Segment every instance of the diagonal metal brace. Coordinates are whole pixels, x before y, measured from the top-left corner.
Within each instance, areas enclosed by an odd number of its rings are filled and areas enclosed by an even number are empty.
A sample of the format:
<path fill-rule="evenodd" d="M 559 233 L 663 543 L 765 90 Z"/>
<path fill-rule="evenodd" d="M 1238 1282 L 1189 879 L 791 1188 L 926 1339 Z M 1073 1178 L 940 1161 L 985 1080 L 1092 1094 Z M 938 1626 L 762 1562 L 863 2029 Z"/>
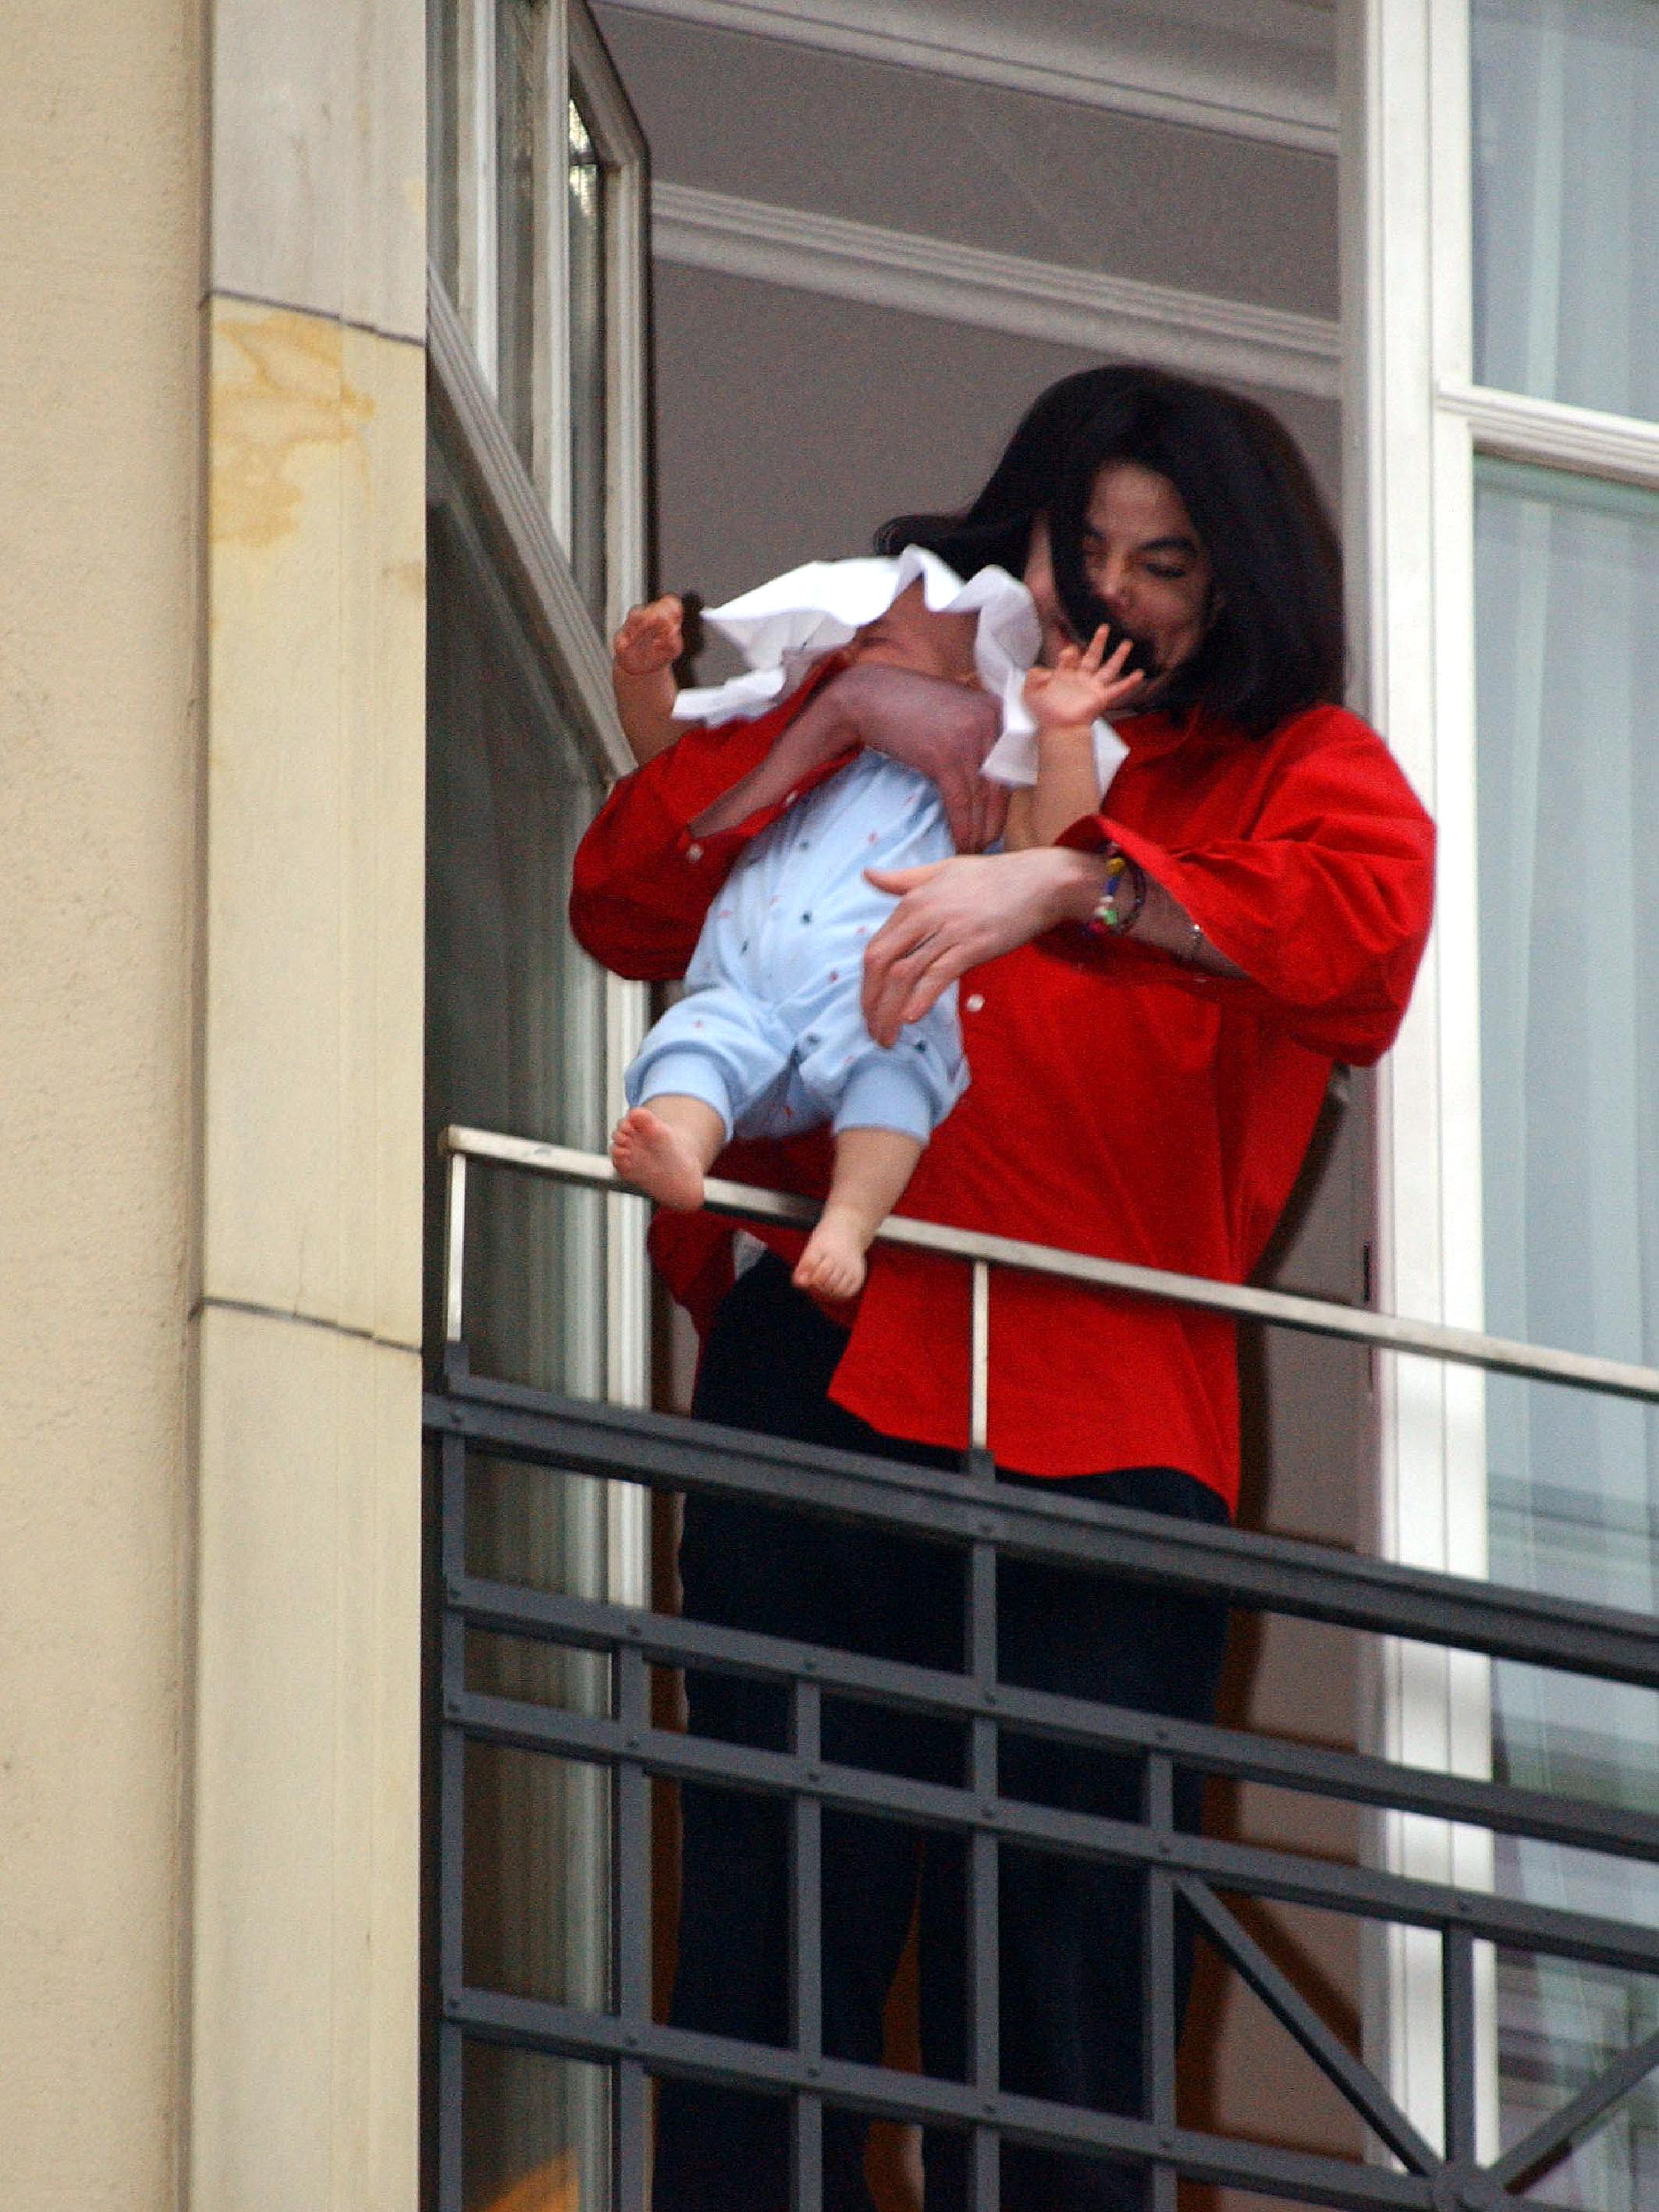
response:
<path fill-rule="evenodd" d="M 1384 2142 L 1413 2172 L 1432 2176 L 1444 2162 L 1404 2114 L 1374 2075 L 1341 2043 L 1272 1960 L 1204 1881 L 1178 1875 L 1174 1885 L 1178 1895 L 1243 1979 Z"/>

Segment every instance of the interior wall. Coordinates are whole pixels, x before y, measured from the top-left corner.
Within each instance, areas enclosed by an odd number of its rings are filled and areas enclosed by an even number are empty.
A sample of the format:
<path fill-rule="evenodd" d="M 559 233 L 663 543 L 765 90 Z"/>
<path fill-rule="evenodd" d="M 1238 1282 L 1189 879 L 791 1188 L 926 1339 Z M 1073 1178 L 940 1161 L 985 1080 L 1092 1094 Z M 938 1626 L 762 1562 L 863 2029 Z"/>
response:
<path fill-rule="evenodd" d="M 665 588 L 695 588 L 713 604 L 799 561 L 868 551 L 872 529 L 891 514 L 959 506 L 978 490 L 1026 405 L 1054 379 L 1097 364 L 1097 354 L 714 272 L 657 264 L 653 284 L 658 407 L 658 497 L 661 579 Z M 1298 436 L 1334 504 L 1340 483 L 1340 434 L 1335 403 L 1255 389 Z"/>
<path fill-rule="evenodd" d="M 189 1547 L 186 1343 L 194 1148 L 192 934 L 197 864 L 201 100 L 196 0 L 133 0 L 112 11 L 58 5 L 9 12 L 0 168 L 0 503 L 10 522 L 0 576 L 0 884 L 5 917 L 7 1012 L 0 1034 L 6 1136 L 0 1204 L 0 1401 L 7 1408 L 0 1504 L 0 2196 L 16 2207 L 155 2208 L 179 2201 L 181 2129 L 182 1775 Z"/>

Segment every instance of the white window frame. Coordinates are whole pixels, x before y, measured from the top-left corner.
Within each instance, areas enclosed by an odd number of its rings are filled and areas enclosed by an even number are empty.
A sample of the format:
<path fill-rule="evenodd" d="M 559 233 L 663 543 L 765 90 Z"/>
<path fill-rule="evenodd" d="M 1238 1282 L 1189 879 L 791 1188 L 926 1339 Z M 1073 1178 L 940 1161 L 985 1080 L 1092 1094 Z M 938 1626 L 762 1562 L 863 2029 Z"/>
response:
<path fill-rule="evenodd" d="M 1437 922 L 1411 1011 L 1377 1085 L 1377 1297 L 1384 1309 L 1479 1329 L 1484 1325 L 1476 805 L 1474 484 L 1479 454 L 1659 489 L 1659 425 L 1476 386 L 1473 372 L 1469 0 L 1340 0 L 1343 189 L 1346 507 L 1358 704 L 1382 729 L 1440 827 Z M 1376 1395 L 1377 1546 L 1384 1557 L 1476 1578 L 1487 1574 L 1485 1390 L 1480 1372 L 1393 1358 L 1379 1363 Z M 1491 1772 L 1491 1678 L 1485 1660 L 1397 1644 L 1383 1650 L 1370 1690 L 1370 1740 L 1391 1759 L 1474 1775 Z M 1367 1958 L 1368 2053 L 1423 2132 L 1438 2140 L 1443 2118 L 1437 1938 L 1395 1929 Z M 1389 1869 L 1476 1890 L 1492 1882 L 1491 1838 L 1444 1824 L 1393 1815 L 1377 1824 L 1372 1848 Z M 1478 2026 L 1483 2049 L 1480 2156 L 1498 2152 L 1494 1978 L 1486 1956 Z"/>
<path fill-rule="evenodd" d="M 538 335 L 538 421 L 536 477 L 526 470 L 498 410 L 498 317 L 495 0 L 461 0 L 457 101 L 459 296 L 453 301 L 436 267 L 428 268 L 428 364 L 434 401 L 444 418 L 447 447 L 532 622 L 536 640 L 604 777 L 612 778 L 633 766 L 611 694 L 607 634 L 647 588 L 647 149 L 641 130 L 583 0 L 548 0 L 546 98 L 552 145 L 564 147 L 567 99 L 578 90 L 606 170 L 606 602 L 603 629 L 585 604 L 570 568 L 569 380 L 565 271 L 567 208 L 563 161 L 547 163 L 545 325 Z M 611 1403 L 644 1407 L 650 1394 L 650 1307 L 643 1200 L 613 1194 L 605 1200 L 605 1389 Z M 608 1487 L 608 1593 L 616 1602 L 644 1601 L 649 1557 L 646 1493 L 636 1485 L 617 1483 Z M 605 1080 L 611 1113 L 622 1112 L 622 1074 L 642 1040 L 649 1013 L 644 987 L 608 976 L 605 992 Z"/>

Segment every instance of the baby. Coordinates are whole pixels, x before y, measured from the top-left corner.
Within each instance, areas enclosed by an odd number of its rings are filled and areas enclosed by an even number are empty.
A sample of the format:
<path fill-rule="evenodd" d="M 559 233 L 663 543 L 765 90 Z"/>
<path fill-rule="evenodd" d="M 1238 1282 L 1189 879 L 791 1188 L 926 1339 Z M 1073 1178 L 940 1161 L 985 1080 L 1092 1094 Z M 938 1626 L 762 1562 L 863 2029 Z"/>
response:
<path fill-rule="evenodd" d="M 915 770 L 867 750 L 786 812 L 744 851 L 710 911 L 687 975 L 688 993 L 653 1027 L 625 1079 L 629 1108 L 614 1133 L 610 1154 L 619 1174 L 664 1205 L 690 1211 L 702 1203 L 704 1176 L 731 1137 L 793 1134 L 828 1121 L 834 1133 L 834 1164 L 826 1206 L 794 1272 L 798 1286 L 829 1300 L 852 1297 L 862 1285 L 869 1243 L 906 1188 L 926 1142 L 967 1084 L 953 987 L 889 1049 L 871 1039 L 860 1009 L 863 948 L 896 902 L 867 882 L 866 871 L 914 867 L 950 858 L 954 850 L 935 787 Z M 1040 635 L 1029 594 L 1001 569 L 984 569 L 965 586 L 934 556 L 910 548 L 896 559 L 811 564 L 708 616 L 763 665 L 712 693 L 677 694 L 671 668 L 682 647 L 681 603 L 671 598 L 632 611 L 614 641 L 613 678 L 623 727 L 637 761 L 650 759 L 675 740 L 677 722 L 762 712 L 824 653 L 1004 692 L 1010 726 L 986 763 L 986 773 L 1021 786 L 1011 797 L 1008 843 L 1048 843 L 1081 814 L 1092 811 L 1123 748 L 1097 719 L 1130 697 L 1142 679 L 1122 673 L 1127 641 L 1107 660 L 1103 629 L 1086 649 L 1064 648 L 1054 670 L 1033 667 Z"/>

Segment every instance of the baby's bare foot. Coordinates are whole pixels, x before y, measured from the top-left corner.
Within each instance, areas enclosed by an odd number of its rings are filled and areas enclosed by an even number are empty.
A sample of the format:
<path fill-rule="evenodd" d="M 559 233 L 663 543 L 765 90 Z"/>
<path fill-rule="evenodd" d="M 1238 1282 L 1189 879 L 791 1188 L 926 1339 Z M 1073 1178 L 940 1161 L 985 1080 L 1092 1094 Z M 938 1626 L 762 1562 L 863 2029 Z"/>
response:
<path fill-rule="evenodd" d="M 664 1206 L 677 1210 L 694 1211 L 702 1205 L 704 1195 L 703 1171 L 689 1139 L 645 1107 L 632 1109 L 619 1123 L 611 1140 L 609 1156 L 620 1176 Z"/>
<path fill-rule="evenodd" d="M 822 1297 L 840 1300 L 852 1298 L 861 1290 L 866 1274 L 866 1253 L 868 1240 L 844 1218 L 827 1212 L 810 1237 L 793 1278 L 795 1286 Z"/>

